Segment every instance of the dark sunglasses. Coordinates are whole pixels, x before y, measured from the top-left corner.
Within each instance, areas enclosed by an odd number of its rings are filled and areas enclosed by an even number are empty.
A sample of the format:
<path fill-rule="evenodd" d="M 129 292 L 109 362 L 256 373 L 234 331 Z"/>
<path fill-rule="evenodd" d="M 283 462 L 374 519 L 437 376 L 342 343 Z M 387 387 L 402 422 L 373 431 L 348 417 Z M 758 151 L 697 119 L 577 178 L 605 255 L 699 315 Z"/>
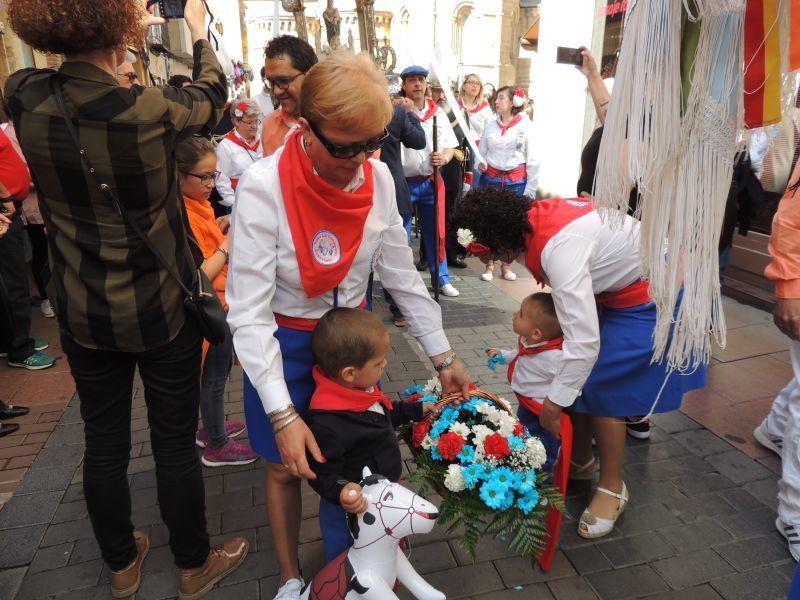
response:
<path fill-rule="evenodd" d="M 334 144 L 322 134 L 318 127 L 313 122 L 308 121 L 309 127 L 326 149 L 334 158 L 343 159 L 349 159 L 354 157 L 363 152 L 368 155 L 373 153 L 380 149 L 389 136 L 388 132 L 385 128 L 380 136 L 361 144 L 356 144 L 344 146 Z"/>
<path fill-rule="evenodd" d="M 285 90 L 299 77 L 305 74 L 305 72 L 301 72 L 291 77 L 264 78 L 265 86 L 270 90 Z"/>

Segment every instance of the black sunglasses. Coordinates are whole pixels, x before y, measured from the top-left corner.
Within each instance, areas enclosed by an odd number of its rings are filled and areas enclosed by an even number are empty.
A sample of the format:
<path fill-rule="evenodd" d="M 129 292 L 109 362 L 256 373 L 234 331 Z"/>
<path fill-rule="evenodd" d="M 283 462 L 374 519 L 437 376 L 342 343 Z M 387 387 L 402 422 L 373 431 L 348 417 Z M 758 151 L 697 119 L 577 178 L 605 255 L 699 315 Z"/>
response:
<path fill-rule="evenodd" d="M 373 153 L 380 149 L 389 136 L 388 132 L 385 127 L 380 136 L 361 144 L 356 144 L 344 146 L 334 144 L 322 134 L 318 127 L 313 122 L 308 121 L 309 127 L 326 149 L 334 158 L 343 159 L 349 159 L 354 157 L 363 152 L 368 155 Z"/>

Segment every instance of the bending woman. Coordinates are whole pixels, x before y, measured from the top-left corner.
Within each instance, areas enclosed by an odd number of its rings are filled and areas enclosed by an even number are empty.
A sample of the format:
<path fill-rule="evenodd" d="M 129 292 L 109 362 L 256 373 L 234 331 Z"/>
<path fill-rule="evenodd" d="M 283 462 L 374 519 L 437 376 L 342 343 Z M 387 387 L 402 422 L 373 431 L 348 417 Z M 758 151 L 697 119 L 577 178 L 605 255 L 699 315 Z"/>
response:
<path fill-rule="evenodd" d="M 392 113 L 385 80 L 368 57 L 337 51 L 308 71 L 301 88 L 300 126 L 275 154 L 253 165 L 241 178 L 232 221 L 233 232 L 227 296 L 236 352 L 245 370 L 245 411 L 251 444 L 268 461 L 266 479 L 267 509 L 280 569 L 280 598 L 297 598 L 302 582 L 297 564 L 301 509 L 300 477 L 315 478 L 306 458 L 306 448 L 317 461 L 325 461 L 304 419 L 314 387 L 310 338 L 316 321 L 333 307 L 365 307 L 370 303 L 373 268 L 407 319 L 410 333 L 416 337 L 438 372 L 446 391 L 461 391 L 468 398 L 469 377 L 463 364 L 455 356 L 443 331 L 440 309 L 430 297 L 416 269 L 396 203 L 393 178 L 385 164 L 368 157 L 382 145 Z"/>
<path fill-rule="evenodd" d="M 563 362 L 552 385 L 550 397 L 543 399 L 542 425 L 557 436 L 561 411 L 570 407 L 575 434 L 573 479 L 593 479 L 595 469 L 590 432 L 594 431 L 600 458 L 599 484 L 591 501 L 579 520 L 578 534 L 586 539 L 608 535 L 628 502 L 628 491 L 622 479 L 623 455 L 626 435 L 624 416 L 676 410 L 685 392 L 705 385 L 705 368 L 688 375 L 670 372 L 665 364 L 652 364 L 652 335 L 656 320 L 656 309 L 649 297 L 647 282 L 642 279 L 639 254 L 639 222 L 626 215 L 620 228 L 603 220 L 588 199 L 548 199 L 529 204 L 525 198 L 506 190 L 481 188 L 466 195 L 453 218 L 454 226 L 470 230 L 483 260 L 500 259 L 509 263 L 520 256 L 539 284 L 549 285 L 564 335 Z"/>

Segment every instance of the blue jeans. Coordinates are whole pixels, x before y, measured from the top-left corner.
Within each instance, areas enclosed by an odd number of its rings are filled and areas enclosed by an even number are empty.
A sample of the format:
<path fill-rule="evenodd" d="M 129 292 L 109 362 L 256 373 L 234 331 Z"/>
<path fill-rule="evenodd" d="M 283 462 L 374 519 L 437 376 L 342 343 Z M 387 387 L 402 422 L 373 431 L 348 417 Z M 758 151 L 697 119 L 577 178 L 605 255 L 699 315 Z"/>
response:
<path fill-rule="evenodd" d="M 409 181 L 409 189 L 412 201 L 418 206 L 422 238 L 421 242 L 424 246 L 425 252 L 430 267 L 431 277 L 434 273 L 434 266 L 438 251 L 435 230 L 436 218 L 433 201 L 433 182 L 429 179 L 419 182 Z M 439 263 L 439 285 L 444 286 L 450 282 L 446 258 Z M 441 231 L 440 235 L 444 238 L 445 232 Z M 445 198 L 441 198 L 439 202 L 445 202 Z"/>
<path fill-rule="evenodd" d="M 221 345 L 211 345 L 206 355 L 201 378 L 200 409 L 203 425 L 208 433 L 209 445 L 213 448 L 219 448 L 227 442 L 225 423 L 224 390 L 232 366 L 233 348 L 231 332 L 228 328 L 225 339 Z"/>
<path fill-rule="evenodd" d="M 320 498 L 319 519 L 323 542 L 325 559 L 326 563 L 331 561 L 353 545 L 353 538 L 347 526 L 347 514 L 339 504 L 335 504 L 323 498 Z"/>
<path fill-rule="evenodd" d="M 517 182 L 512 182 L 504 180 L 500 177 L 496 178 L 490 177 L 486 172 L 482 176 L 481 186 L 497 189 L 506 189 L 523 196 L 527 183 L 527 179 L 523 179 Z"/>
<path fill-rule="evenodd" d="M 545 464 L 542 468 L 544 471 L 552 475 L 552 472 L 559 455 L 561 444 L 560 439 L 555 437 L 541 425 L 538 416 L 524 407 L 520 406 L 517 414 L 518 418 L 532 436 L 539 438 L 545 448 L 547 458 Z"/>

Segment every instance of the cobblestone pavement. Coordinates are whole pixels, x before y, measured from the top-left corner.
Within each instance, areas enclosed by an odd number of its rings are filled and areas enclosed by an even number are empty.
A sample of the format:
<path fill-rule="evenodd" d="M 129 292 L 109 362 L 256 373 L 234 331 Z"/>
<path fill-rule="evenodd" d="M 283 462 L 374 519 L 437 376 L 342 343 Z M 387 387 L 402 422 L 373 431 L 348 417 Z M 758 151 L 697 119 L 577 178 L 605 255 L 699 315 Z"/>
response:
<path fill-rule="evenodd" d="M 657 416 L 650 442 L 628 441 L 625 475 L 632 501 L 612 535 L 592 543 L 576 536 L 574 519 L 563 528 L 561 547 L 549 572 L 543 573 L 506 549 L 503 540 L 485 540 L 479 547 L 477 560 L 473 565 L 441 529 L 412 539 L 411 561 L 428 580 L 451 598 L 504 599 L 528 598 L 565 600 L 635 598 L 696 600 L 785 599 L 795 564 L 774 527 L 777 477 L 770 462 L 753 459 L 727 441 L 680 412 Z M 0 515 L 0 600 L 110 598 L 110 573 L 102 563 L 87 517 L 81 486 L 82 430 L 77 399 L 73 398 Z M 207 597 L 211 599 L 271 599 L 277 585 L 277 567 L 264 505 L 263 461 L 250 466 L 205 469 L 208 528 L 215 542 L 235 534 L 248 538 L 252 550 L 244 564 Z M 441 300 L 450 340 L 483 389 L 511 397 L 504 376 L 490 372 L 480 351 L 482 343 L 511 345 L 510 315 L 518 303 L 496 286 L 481 282 L 474 272 L 457 270 L 460 298 Z M 141 387 L 137 385 L 132 417 L 133 441 L 130 469 L 134 524 L 149 534 L 153 548 L 144 565 L 144 578 L 136 600 L 174 598 L 177 592 L 177 574 L 167 545 L 168 537 L 157 508 L 154 470 Z M 405 330 L 394 328 L 376 292 L 377 309 L 391 330 L 392 349 L 383 389 L 391 394 L 430 377 L 432 371 Z M 300 560 L 305 573 L 312 574 L 322 565 L 322 552 L 315 495 L 305 486 Z M 787 371 L 750 374 L 749 386 L 756 388 L 760 377 L 771 379 L 752 397 L 766 398 L 789 377 Z M 241 418 L 242 375 L 237 367 L 227 388 L 229 418 Z M 578 515 L 588 500 L 589 483 L 571 488 L 568 503 L 572 515 Z"/>

